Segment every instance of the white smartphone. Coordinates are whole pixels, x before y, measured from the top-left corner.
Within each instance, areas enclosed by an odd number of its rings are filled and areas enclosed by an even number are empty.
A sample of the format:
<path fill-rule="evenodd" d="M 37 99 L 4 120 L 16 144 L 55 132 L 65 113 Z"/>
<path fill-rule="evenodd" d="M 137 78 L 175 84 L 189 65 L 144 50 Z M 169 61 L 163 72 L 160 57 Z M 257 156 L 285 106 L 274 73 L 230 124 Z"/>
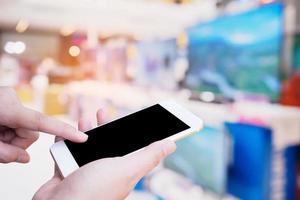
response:
<path fill-rule="evenodd" d="M 65 177 L 80 167 L 90 162 L 103 158 L 121 156 L 128 154 L 141 149 L 153 142 L 164 139 L 169 139 L 175 141 L 177 141 L 189 135 L 199 131 L 203 126 L 202 120 L 184 108 L 172 101 L 167 101 L 152 106 L 93 129 L 86 132 L 89 136 L 88 140 L 84 143 L 76 143 L 66 140 L 55 143 L 50 149 L 51 154 L 57 165 L 63 177 Z"/>

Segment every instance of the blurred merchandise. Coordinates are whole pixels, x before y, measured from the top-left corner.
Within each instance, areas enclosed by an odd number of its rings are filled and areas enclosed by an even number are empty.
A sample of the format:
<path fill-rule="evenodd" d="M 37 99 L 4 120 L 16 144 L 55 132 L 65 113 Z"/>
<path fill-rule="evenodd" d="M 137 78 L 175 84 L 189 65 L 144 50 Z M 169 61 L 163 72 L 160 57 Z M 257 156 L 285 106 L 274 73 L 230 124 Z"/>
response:
<path fill-rule="evenodd" d="M 300 70 L 299 70 L 293 74 L 289 79 L 284 82 L 282 89 L 282 93 L 281 102 L 283 105 L 296 106 L 300 107 Z"/>
<path fill-rule="evenodd" d="M 18 97 L 21 101 L 21 102 L 25 103 L 29 103 L 33 101 L 33 91 L 30 85 L 24 84 L 25 85 L 20 85 L 16 87 L 16 92 Z"/>
<path fill-rule="evenodd" d="M 76 78 L 72 75 L 75 73 L 74 70 L 70 69 L 69 67 L 63 66 L 59 66 L 57 65 L 56 67 L 49 70 L 47 74 L 48 74 L 49 79 L 49 83 L 52 84 L 64 84 L 69 82 L 73 79 L 75 79 Z"/>
<path fill-rule="evenodd" d="M 216 200 L 220 198 L 212 193 L 204 191 L 203 190 L 202 188 L 194 184 L 189 180 L 181 176 L 170 170 L 163 169 L 165 170 L 160 170 L 156 172 L 149 178 L 148 182 L 148 186 L 151 192 L 157 194 L 166 200 L 170 199 L 171 200 L 197 200 L 201 199 L 210 200 Z"/>
<path fill-rule="evenodd" d="M 300 147 L 299 145 L 297 146 L 291 146 L 287 147 L 284 153 L 285 161 L 285 181 L 285 200 L 298 199 L 300 198 L 300 192 L 299 194 L 300 189 L 300 185 L 299 180 L 300 176 L 299 172 L 300 162 Z"/>
<path fill-rule="evenodd" d="M 186 99 L 186 94 L 157 88 L 146 88 L 141 86 L 131 85 L 127 83 L 117 83 L 94 81 L 75 81 L 66 85 L 65 96 L 67 96 L 69 109 L 68 110 L 73 113 L 79 113 L 74 110 L 78 110 L 85 111 L 81 109 L 89 107 L 88 111 L 95 112 L 99 108 L 105 107 L 110 105 L 110 104 L 122 110 L 133 111 L 139 109 L 148 105 L 154 104 L 160 101 L 172 98 L 182 101 Z M 70 114 L 73 119 L 77 119 L 77 115 Z M 113 118 L 117 117 L 115 114 Z"/>
<path fill-rule="evenodd" d="M 233 105 L 235 112 L 239 115 L 238 120 L 240 122 L 245 122 L 260 126 L 266 126 L 272 128 L 273 138 L 273 146 L 276 150 L 280 150 L 284 149 L 288 145 L 300 143 L 300 111 L 298 108 L 288 107 L 280 105 L 264 103 L 260 103 L 250 102 L 245 101 L 243 102 L 238 102 Z"/>
<path fill-rule="evenodd" d="M 210 91 L 224 96 L 233 99 L 237 97 L 242 93 L 249 95 L 262 94 L 266 95 L 271 101 L 277 101 L 280 93 L 280 53 L 280 49 L 283 38 L 283 4 L 270 4 L 239 14 L 222 16 L 212 21 L 200 24 L 188 29 L 189 43 L 188 47 L 189 51 L 188 55 L 190 67 L 187 76 L 186 85 L 194 91 Z"/>
<path fill-rule="evenodd" d="M 226 123 L 225 125 L 233 141 L 233 151 L 232 162 L 229 166 L 227 188 L 229 193 L 234 195 L 239 198 L 246 200 L 263 200 L 271 198 L 271 174 L 272 152 L 272 131 L 267 128 L 251 125 L 236 123 Z"/>
<path fill-rule="evenodd" d="M 292 144 L 296 144 L 300 143 L 300 112 L 299 108 L 283 106 L 281 105 L 265 103 L 260 103 L 248 101 L 244 101 L 236 102 L 232 104 L 217 104 L 205 103 L 194 101 L 187 101 L 184 105 L 204 120 L 205 124 L 210 126 L 217 127 L 222 127 L 224 121 L 237 122 L 243 122 L 261 126 L 271 127 L 273 134 L 273 147 L 277 150 L 282 150 L 287 146 Z"/>
<path fill-rule="evenodd" d="M 193 93 L 190 98 L 190 100 L 206 102 L 206 103 L 210 103 L 225 104 L 231 103 L 235 100 L 232 99 L 219 94 L 214 93 L 209 91 L 205 91 L 203 92 Z"/>
<path fill-rule="evenodd" d="M 215 128 L 207 127 L 201 131 L 177 143 L 177 151 L 166 159 L 163 163 L 166 167 L 176 171 L 181 174 L 182 174 L 191 180 L 195 183 L 212 192 L 216 193 L 216 195 L 222 196 L 226 193 L 227 169 L 229 152 L 231 152 L 229 148 L 229 143 L 228 138 L 225 133 L 221 130 Z"/>
<path fill-rule="evenodd" d="M 53 85 L 49 85 L 49 86 L 45 92 L 44 103 L 44 113 L 46 113 L 48 115 L 61 115 L 66 113 L 64 105 L 62 101 L 62 95 L 63 89 L 64 89 L 62 85 L 52 84 Z"/>
<path fill-rule="evenodd" d="M 300 199 L 300 166 L 299 161 L 300 125 L 300 0 L 132 0 L 128 1 L 120 0 L 76 1 L 60 0 L 20 0 L 16 1 L 0 0 L 0 86 L 14 87 L 18 96 L 25 105 L 76 126 L 80 118 L 90 119 L 93 125 L 98 126 L 94 116 L 99 108 L 102 112 L 102 124 L 161 101 L 171 99 L 178 102 L 204 120 L 205 128 L 194 135 L 178 142 L 177 151 L 158 167 L 138 183 L 127 200 L 192 200 L 279 199 Z M 6 180 L 1 193 L 1 199 L 31 199 L 36 189 L 52 176 L 53 166 L 48 149 L 53 142 L 53 137 L 41 133 L 41 140 L 27 150 L 34 155 L 32 160 L 26 168 L 16 165 L 0 165 L 0 178 Z M 25 176 L 40 173 L 29 184 Z M 23 173 L 22 177 L 10 175 Z"/>
<path fill-rule="evenodd" d="M 175 62 L 177 58 L 177 48 L 175 39 L 168 39 L 170 40 L 165 40 L 150 42 L 141 42 L 137 44 L 137 52 L 138 66 L 136 79 L 136 83 L 141 85 L 154 87 L 152 86 L 160 87 L 168 89 L 173 89 L 176 85 L 174 73 Z"/>
<path fill-rule="evenodd" d="M 135 191 L 131 193 L 125 200 L 164 200 L 160 198 L 153 194 L 149 192 L 143 191 Z"/>
<path fill-rule="evenodd" d="M 9 55 L 3 54 L 5 55 L 0 56 L 0 86 L 8 86 L 13 87 L 17 85 L 19 76 L 19 65 L 18 60 L 13 57 Z"/>
<path fill-rule="evenodd" d="M 43 110 L 44 107 L 45 93 L 49 85 L 49 80 L 47 76 L 45 75 L 35 75 L 31 80 L 31 84 L 34 91 L 34 96 L 33 102 L 37 109 L 39 110 Z"/>
<path fill-rule="evenodd" d="M 292 57 L 292 61 L 293 71 L 295 71 L 299 69 L 300 67 L 300 34 L 296 32 L 293 38 L 294 39 L 293 48 Z"/>

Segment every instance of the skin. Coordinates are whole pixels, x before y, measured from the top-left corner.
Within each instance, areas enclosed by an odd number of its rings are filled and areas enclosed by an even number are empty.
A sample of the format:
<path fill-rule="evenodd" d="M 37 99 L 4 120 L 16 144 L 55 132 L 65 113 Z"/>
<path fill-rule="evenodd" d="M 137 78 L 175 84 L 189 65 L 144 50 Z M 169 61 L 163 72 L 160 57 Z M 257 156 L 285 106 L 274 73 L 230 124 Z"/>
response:
<path fill-rule="evenodd" d="M 62 137 L 70 140 L 76 142 L 83 142 L 87 140 L 87 135 L 79 131 L 73 127 L 60 121 L 53 118 L 48 117 L 36 111 L 26 108 L 22 105 L 17 97 L 15 92 L 13 89 L 6 87 L 0 87 L 0 149 L 0 163 L 7 163 L 14 162 L 25 163 L 29 162 L 30 158 L 29 154 L 26 151 L 27 148 L 37 140 L 39 136 L 39 132 L 43 132 Z"/>
<path fill-rule="evenodd" d="M 174 142 L 165 140 L 154 143 L 135 153 L 121 157 L 101 159 L 90 163 L 80 168 L 64 179 L 61 177 L 56 167 L 53 178 L 41 187 L 33 197 L 34 200 L 46 200 L 51 199 L 56 200 L 62 200 L 66 199 L 79 200 L 85 199 L 90 200 L 96 199 L 117 200 L 126 198 L 137 182 L 155 167 L 168 155 L 175 151 L 176 147 Z M 40 132 L 51 134 L 57 136 L 55 141 L 66 139 L 76 142 L 85 142 L 88 136 L 73 127 L 58 120 L 46 116 L 36 111 L 24 107 L 20 102 L 15 93 L 12 89 L 5 87 L 0 87 L 0 163 L 7 163 L 14 162 L 25 163 L 29 162 L 30 156 L 25 150 L 37 140 Z M 90 123 L 84 120 L 79 120 L 79 130 L 83 131 L 91 128 Z M 98 125 L 101 121 L 101 113 L 97 112 Z"/>
<path fill-rule="evenodd" d="M 50 199 L 57 200 L 68 200 L 66 199 L 80 200 L 84 199 L 91 200 L 101 199 L 110 200 L 118 200 L 125 199 L 140 179 L 154 168 L 167 156 L 175 151 L 176 147 L 175 142 L 164 140 L 152 144 L 140 151 L 132 154 L 121 157 L 109 158 L 101 159 L 90 163 L 80 168 L 64 179 L 60 175 L 56 167 L 53 178 L 43 185 L 32 199 L 37 200 L 46 200 Z M 90 123 L 84 120 L 79 120 L 79 129 L 83 131 L 91 129 Z M 101 122 L 101 112 L 97 111 L 97 119 L 99 125 Z M 56 142 L 62 139 L 60 138 L 56 138 Z"/>

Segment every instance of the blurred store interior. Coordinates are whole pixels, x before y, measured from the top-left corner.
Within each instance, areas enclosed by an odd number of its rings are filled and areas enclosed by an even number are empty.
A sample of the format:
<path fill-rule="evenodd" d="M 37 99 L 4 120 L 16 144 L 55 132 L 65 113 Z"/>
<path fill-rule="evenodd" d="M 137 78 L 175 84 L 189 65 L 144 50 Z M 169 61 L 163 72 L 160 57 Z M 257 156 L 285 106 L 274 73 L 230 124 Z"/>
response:
<path fill-rule="evenodd" d="M 128 199 L 155 200 L 243 199 L 247 200 L 282 199 L 291 200 L 300 198 L 300 1 L 295 0 L 113 0 L 0 0 L 0 85 L 14 87 L 21 101 L 27 106 L 75 125 L 80 117 L 94 117 L 97 109 L 102 108 L 106 122 L 166 99 L 173 99 L 186 107 L 204 120 L 205 128 L 198 133 L 179 142 L 177 152 L 166 159 L 160 167 L 141 180 Z M 0 180 L 2 199 L 30 199 L 37 189 L 52 176 L 54 164 L 49 152 L 49 148 L 53 142 L 53 137 L 42 134 L 39 141 L 28 149 L 32 155 L 30 164 L 24 165 L 16 164 L 0 165 Z"/>

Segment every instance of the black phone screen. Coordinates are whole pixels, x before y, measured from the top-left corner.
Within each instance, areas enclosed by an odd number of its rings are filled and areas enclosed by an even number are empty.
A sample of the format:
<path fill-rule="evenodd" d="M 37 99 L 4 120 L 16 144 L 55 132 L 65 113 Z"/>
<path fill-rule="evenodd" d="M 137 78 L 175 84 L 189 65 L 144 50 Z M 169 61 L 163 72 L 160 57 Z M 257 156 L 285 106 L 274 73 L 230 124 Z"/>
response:
<path fill-rule="evenodd" d="M 150 107 L 114 121 L 98 127 L 86 132 L 89 136 L 88 140 L 84 143 L 76 143 L 66 140 L 65 142 L 71 153 L 79 166 L 81 166 L 98 159 L 110 157 L 122 156 L 142 148 L 156 141 L 161 140 L 180 132 L 190 128 L 189 126 L 175 116 L 160 105 L 158 104 Z"/>

